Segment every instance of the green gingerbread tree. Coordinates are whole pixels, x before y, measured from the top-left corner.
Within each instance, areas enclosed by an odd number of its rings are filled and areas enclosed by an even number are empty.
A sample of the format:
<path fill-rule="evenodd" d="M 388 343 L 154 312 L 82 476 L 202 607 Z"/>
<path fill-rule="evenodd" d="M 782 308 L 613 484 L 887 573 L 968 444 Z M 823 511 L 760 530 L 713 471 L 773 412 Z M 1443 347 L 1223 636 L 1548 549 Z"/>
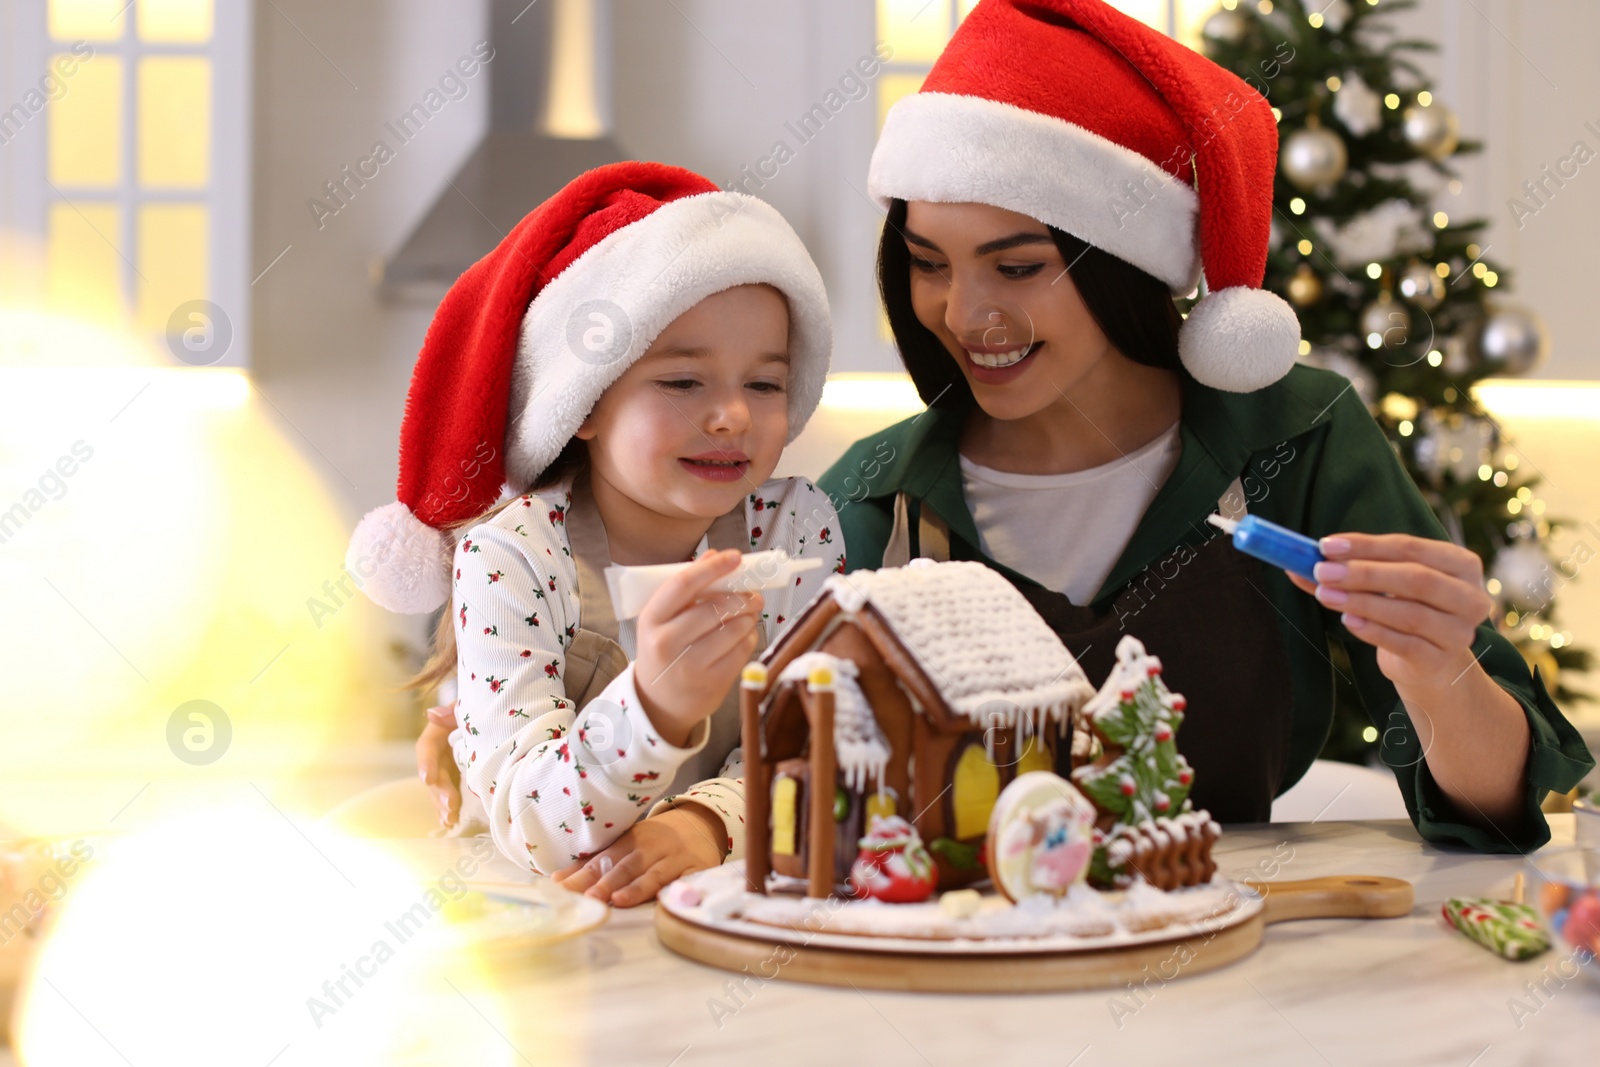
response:
<path fill-rule="evenodd" d="M 1101 813 L 1090 878 L 1109 883 L 1112 873 L 1105 857 L 1106 849 L 1133 828 L 1190 811 L 1189 795 L 1194 773 L 1176 746 L 1176 734 L 1184 718 L 1185 698 L 1169 691 L 1162 679 L 1160 659 L 1148 653 L 1139 640 L 1128 634 L 1118 643 L 1116 664 L 1102 689 L 1083 707 L 1082 716 L 1093 734 L 1098 754 L 1091 753 L 1091 761 L 1073 770 L 1072 780 Z"/>

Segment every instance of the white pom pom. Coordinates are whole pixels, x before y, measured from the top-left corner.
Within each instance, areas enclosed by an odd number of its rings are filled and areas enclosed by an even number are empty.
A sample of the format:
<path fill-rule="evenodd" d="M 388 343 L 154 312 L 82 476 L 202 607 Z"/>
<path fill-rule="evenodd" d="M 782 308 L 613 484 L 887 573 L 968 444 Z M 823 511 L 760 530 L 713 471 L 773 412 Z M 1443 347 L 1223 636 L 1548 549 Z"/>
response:
<path fill-rule="evenodd" d="M 1300 326 L 1293 310 L 1281 297 L 1263 290 L 1240 286 L 1215 291 L 1202 298 L 1190 313 L 1181 330 L 1179 340 L 1180 358 L 1192 376 L 1203 384 L 1229 392 L 1249 392 L 1268 386 L 1285 376 L 1295 363 L 1300 341 Z"/>
<path fill-rule="evenodd" d="M 419 614 L 430 612 L 445 604 L 450 598 L 449 547 L 444 533 L 420 521 L 403 503 L 394 502 L 371 511 L 358 523 L 347 551 L 345 565 L 364 593 L 378 605 L 396 613 Z"/>

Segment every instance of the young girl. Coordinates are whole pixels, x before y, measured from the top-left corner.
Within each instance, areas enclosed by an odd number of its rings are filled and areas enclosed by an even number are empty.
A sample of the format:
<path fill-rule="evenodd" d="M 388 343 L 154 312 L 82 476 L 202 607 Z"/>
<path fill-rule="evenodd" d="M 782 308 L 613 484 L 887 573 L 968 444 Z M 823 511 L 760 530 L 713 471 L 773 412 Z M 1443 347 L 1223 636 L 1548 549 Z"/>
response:
<path fill-rule="evenodd" d="M 799 432 L 819 401 L 831 349 L 828 310 L 820 277 L 796 235 L 770 206 L 660 163 L 623 163 L 586 173 L 536 210 L 450 290 L 436 316 L 415 370 L 402 436 L 400 500 L 364 518 L 350 553 L 383 561 L 364 589 L 394 610 L 425 611 L 452 597 L 420 685 L 454 674 L 459 693 L 452 744 L 467 816 L 479 815 L 505 856 L 622 906 L 641 903 L 674 878 L 742 853 L 743 805 L 738 769 L 739 734 L 735 683 L 740 670 L 844 562 L 830 501 L 801 478 L 769 480 L 785 444 Z M 713 591 L 746 552 L 776 548 L 827 564 L 770 593 Z M 616 619 L 603 575 L 606 566 L 690 562 L 650 599 L 637 621 Z M 459 536 L 446 573 L 441 531 Z"/>
<path fill-rule="evenodd" d="M 1492 852 L 1527 851 L 1549 840 L 1539 803 L 1547 790 L 1567 791 L 1594 765 L 1591 755 L 1512 644 L 1489 623 L 1480 559 L 1450 541 L 1347 380 L 1294 363 L 1300 334 L 1290 307 L 1259 289 L 1269 248 L 1277 135 L 1268 101 L 1233 75 L 1099 0 L 986 0 L 969 15 L 918 91 L 891 108 L 873 159 L 868 189 L 889 212 L 880 247 L 880 286 L 902 359 L 932 411 L 857 444 L 820 482 L 838 495 L 853 566 L 893 565 L 915 555 L 983 560 L 1007 576 L 1053 626 L 1095 679 L 1106 675 L 1119 635 L 1132 632 L 1162 657 L 1169 682 L 1189 699 L 1179 743 L 1196 772 L 1195 802 L 1223 821 L 1266 821 L 1274 797 L 1302 777 L 1328 737 L 1334 696 L 1330 643 L 1341 645 L 1420 836 Z M 1316 584 L 1256 564 L 1205 522 L 1210 513 L 1248 511 L 1323 540 Z M 1194 288 L 1203 265 L 1209 291 L 1183 321 L 1171 299 Z M 904 459 L 889 468 L 874 462 L 886 447 Z M 1298 236 L 1286 218 L 1285 255 Z"/>

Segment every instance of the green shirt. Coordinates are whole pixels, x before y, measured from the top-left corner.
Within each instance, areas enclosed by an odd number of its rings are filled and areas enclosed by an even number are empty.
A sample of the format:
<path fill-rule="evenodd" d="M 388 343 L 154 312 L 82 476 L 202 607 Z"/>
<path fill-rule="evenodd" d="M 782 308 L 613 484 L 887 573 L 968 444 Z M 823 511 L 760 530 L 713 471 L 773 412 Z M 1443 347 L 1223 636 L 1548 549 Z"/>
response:
<path fill-rule="evenodd" d="M 1204 522 L 1235 479 L 1240 477 L 1251 513 L 1316 538 L 1339 532 L 1404 533 L 1444 540 L 1445 532 L 1367 409 L 1342 376 L 1297 365 L 1285 379 L 1249 395 L 1221 392 L 1184 377 L 1179 462 L 1151 503 L 1091 605 L 1103 611 L 1147 565 L 1185 544 L 1196 547 L 1215 534 Z M 1294 587 L 1280 570 L 1267 568 L 1265 593 L 1276 609 L 1293 676 L 1293 714 L 1287 770 L 1279 794 L 1300 779 L 1321 751 L 1332 726 L 1335 670 L 1328 656 L 1330 641 L 1345 647 L 1362 701 L 1381 736 L 1380 755 L 1396 774 L 1410 818 L 1426 841 L 1460 843 L 1481 852 L 1525 852 L 1546 843 L 1551 835 L 1539 805 L 1547 791 L 1566 792 L 1594 767 L 1594 758 L 1515 647 L 1487 622 L 1480 625 L 1473 648 L 1486 672 L 1524 707 L 1532 731 L 1524 814 L 1517 828 L 1487 828 L 1463 817 L 1434 781 L 1409 716 L 1392 683 L 1380 672 L 1374 647 L 1352 637 L 1334 613 Z M 931 409 L 854 444 L 819 482 L 838 509 L 850 569 L 879 568 L 892 527 L 895 495 L 900 491 L 932 508 L 949 525 L 953 557 L 982 560 L 1021 584 L 1032 581 L 984 556 L 963 492 L 957 444 L 966 411 Z"/>

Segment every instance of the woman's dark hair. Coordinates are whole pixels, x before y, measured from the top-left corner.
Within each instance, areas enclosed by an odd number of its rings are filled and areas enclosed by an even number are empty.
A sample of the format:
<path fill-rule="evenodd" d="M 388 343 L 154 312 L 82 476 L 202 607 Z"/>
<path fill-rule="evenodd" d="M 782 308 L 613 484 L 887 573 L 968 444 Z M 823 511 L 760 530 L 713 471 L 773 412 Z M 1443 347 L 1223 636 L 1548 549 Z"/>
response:
<path fill-rule="evenodd" d="M 1128 358 L 1145 365 L 1182 372 L 1178 354 L 1178 333 L 1183 321 L 1165 283 L 1133 265 L 1052 226 L 1048 228 L 1085 307 L 1114 348 Z M 937 337 L 917 320 L 911 301 L 910 254 L 902 235 L 907 215 L 906 201 L 892 200 L 880 241 L 877 270 L 880 293 L 901 358 L 924 403 L 942 408 L 971 406 L 975 400 L 958 365 Z"/>

